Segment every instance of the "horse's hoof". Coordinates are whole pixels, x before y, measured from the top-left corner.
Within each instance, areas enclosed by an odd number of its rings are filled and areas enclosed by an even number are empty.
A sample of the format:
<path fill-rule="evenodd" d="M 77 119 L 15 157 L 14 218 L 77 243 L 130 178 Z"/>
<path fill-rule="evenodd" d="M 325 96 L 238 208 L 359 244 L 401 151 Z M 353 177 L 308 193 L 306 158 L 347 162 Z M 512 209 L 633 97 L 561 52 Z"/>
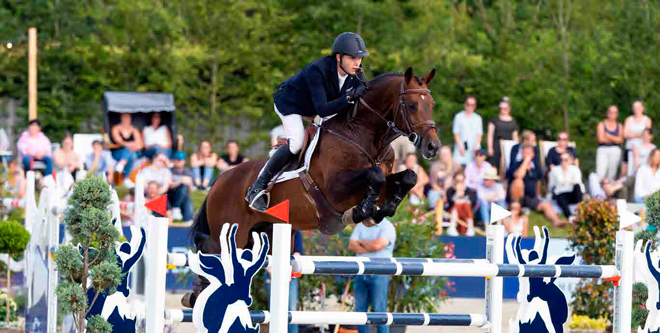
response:
<path fill-rule="evenodd" d="M 189 292 L 183 296 L 181 300 L 181 303 L 184 307 L 193 309 L 196 299 L 196 295 L 195 297 L 194 292 Z"/>
<path fill-rule="evenodd" d="M 373 218 L 368 218 L 360 222 L 366 227 L 372 227 L 377 225 L 377 224 Z"/>
<path fill-rule="evenodd" d="M 356 206 L 355 206 L 344 212 L 344 213 L 341 220 L 343 225 L 345 225 L 354 224 L 353 215 L 353 211 Z"/>

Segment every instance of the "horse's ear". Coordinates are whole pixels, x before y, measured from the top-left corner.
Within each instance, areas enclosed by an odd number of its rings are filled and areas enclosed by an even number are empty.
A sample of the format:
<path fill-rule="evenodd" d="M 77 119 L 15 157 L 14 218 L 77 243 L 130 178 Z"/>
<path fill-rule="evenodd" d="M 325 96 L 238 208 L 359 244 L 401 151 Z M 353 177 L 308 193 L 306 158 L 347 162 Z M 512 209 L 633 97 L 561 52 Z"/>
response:
<path fill-rule="evenodd" d="M 414 76 L 413 70 L 412 67 L 409 67 L 405 72 L 404 76 L 406 85 L 409 85 L 411 80 Z"/>
<path fill-rule="evenodd" d="M 423 82 L 428 86 L 434 77 L 436 72 L 435 68 L 430 72 L 423 78 Z"/>

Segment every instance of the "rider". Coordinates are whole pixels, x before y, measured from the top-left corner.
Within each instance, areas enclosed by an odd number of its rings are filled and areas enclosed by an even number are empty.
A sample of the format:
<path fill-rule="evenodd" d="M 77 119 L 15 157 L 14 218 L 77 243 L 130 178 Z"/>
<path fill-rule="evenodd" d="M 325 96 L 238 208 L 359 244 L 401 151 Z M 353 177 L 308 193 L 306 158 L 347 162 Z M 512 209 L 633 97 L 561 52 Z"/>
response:
<path fill-rule="evenodd" d="M 248 190 L 245 199 L 253 210 L 264 212 L 269 206 L 269 195 L 267 187 L 272 179 L 302 148 L 304 133 L 302 117 L 313 117 L 318 115 L 324 118 L 345 111 L 367 92 L 367 87 L 354 77 L 359 69 L 363 58 L 368 56 L 363 39 L 357 34 L 350 32 L 344 32 L 336 37 L 332 46 L 332 55 L 321 58 L 308 65 L 295 75 L 287 80 L 278 87 L 278 91 L 273 95 L 275 111 L 282 121 L 289 143 L 278 148 L 267 162 L 255 182 Z"/>

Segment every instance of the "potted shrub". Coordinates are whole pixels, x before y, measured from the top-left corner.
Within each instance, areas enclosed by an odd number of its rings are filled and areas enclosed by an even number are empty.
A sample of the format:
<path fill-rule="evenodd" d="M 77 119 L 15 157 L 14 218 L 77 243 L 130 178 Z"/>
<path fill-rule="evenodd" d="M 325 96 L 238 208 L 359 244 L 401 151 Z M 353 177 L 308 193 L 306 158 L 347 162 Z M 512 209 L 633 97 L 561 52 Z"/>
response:
<path fill-rule="evenodd" d="M 11 272 L 10 268 L 12 258 L 19 259 L 23 254 L 28 244 L 30 237 L 29 232 L 19 223 L 15 221 L 9 221 L 5 222 L 0 222 L 0 253 L 8 254 L 6 278 L 7 293 L 4 300 L 6 304 L 3 304 L 3 308 L 6 313 L 0 315 L 4 317 L 7 326 L 14 316 L 10 313 L 16 311 L 16 304 L 11 298 L 9 294 L 11 290 Z"/>

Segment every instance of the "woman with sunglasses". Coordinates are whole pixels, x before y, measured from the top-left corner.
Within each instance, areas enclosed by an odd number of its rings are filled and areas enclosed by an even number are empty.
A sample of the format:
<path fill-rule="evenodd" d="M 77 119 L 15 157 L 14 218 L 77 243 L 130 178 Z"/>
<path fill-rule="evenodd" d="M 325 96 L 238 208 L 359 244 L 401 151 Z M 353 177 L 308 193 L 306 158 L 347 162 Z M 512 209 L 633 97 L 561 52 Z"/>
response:
<path fill-rule="evenodd" d="M 573 164 L 573 156 L 568 151 L 561 154 L 559 166 L 551 169 L 548 187 L 553 195 L 553 198 L 561 209 L 563 213 L 567 218 L 571 216 L 569 205 L 578 203 L 582 200 L 583 190 L 582 177 L 580 169 Z"/>
<path fill-rule="evenodd" d="M 508 98 L 500 102 L 499 107 L 499 112 L 498 116 L 492 118 L 489 122 L 487 136 L 487 146 L 488 160 L 492 166 L 499 170 L 501 161 L 501 151 L 500 140 L 509 140 L 518 141 L 518 123 L 511 115 L 511 107 Z"/>

